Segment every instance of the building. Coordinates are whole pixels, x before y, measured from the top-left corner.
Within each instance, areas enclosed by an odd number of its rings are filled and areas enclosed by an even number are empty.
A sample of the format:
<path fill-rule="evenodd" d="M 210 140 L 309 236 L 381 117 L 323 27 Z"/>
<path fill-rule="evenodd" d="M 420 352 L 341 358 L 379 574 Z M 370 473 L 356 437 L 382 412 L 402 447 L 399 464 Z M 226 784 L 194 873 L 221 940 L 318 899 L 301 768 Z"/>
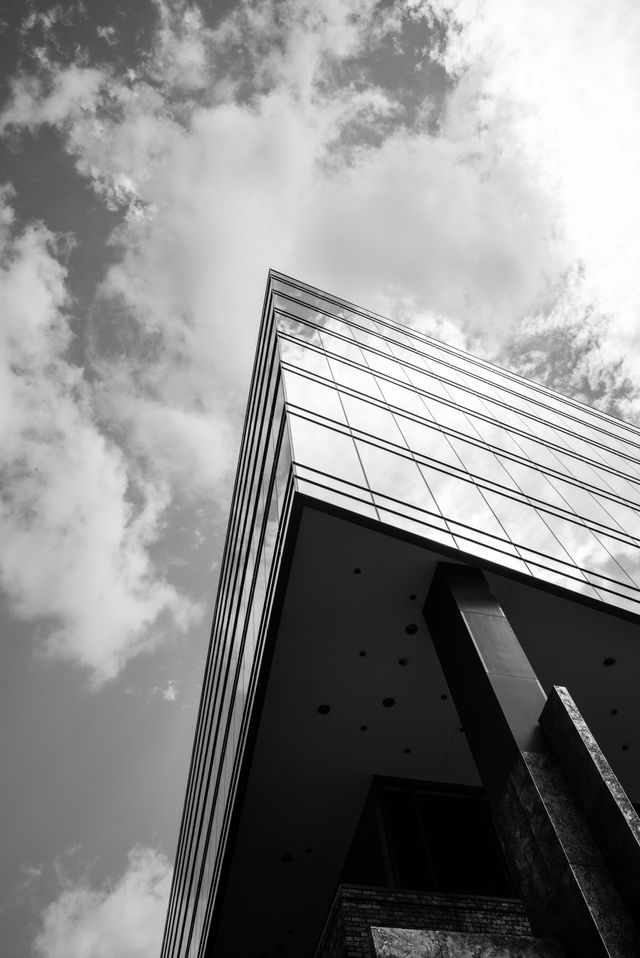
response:
<path fill-rule="evenodd" d="M 637 955 L 640 906 L 640 824 L 629 800 L 640 802 L 638 679 L 640 672 L 640 430 L 441 343 L 278 274 L 269 274 L 190 770 L 162 955 L 183 958 L 352 958 L 369 955 Z"/>

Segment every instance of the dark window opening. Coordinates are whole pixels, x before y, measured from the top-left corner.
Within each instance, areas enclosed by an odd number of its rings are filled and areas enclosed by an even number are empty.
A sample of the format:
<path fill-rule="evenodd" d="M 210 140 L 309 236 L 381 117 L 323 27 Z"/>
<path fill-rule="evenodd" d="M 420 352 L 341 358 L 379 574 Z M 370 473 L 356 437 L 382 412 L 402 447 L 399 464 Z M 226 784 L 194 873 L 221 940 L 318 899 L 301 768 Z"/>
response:
<path fill-rule="evenodd" d="M 376 886 L 501 897 L 515 897 L 515 892 L 493 824 L 489 807 L 482 789 L 447 786 L 431 783 L 375 778 L 370 791 L 341 876 L 341 882 Z"/>

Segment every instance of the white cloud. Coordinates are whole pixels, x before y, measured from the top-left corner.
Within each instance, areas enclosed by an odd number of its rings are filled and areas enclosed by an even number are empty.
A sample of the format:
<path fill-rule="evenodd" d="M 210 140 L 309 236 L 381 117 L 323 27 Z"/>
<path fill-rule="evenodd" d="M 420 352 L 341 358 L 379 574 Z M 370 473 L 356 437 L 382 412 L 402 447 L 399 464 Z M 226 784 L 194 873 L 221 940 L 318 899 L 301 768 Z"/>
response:
<path fill-rule="evenodd" d="M 171 868 L 165 856 L 151 848 L 136 845 L 129 854 L 127 870 L 115 881 L 109 882 L 99 888 L 94 888 L 87 882 L 66 882 L 59 897 L 45 908 L 41 918 L 41 926 L 34 942 L 34 950 L 38 958 L 157 958 L 160 950 L 171 880 Z"/>
<path fill-rule="evenodd" d="M 0 334 L 0 529 L 3 545 L 0 555 L 0 578 L 17 614 L 47 621 L 45 647 L 51 655 L 69 659 L 89 669 L 96 683 L 112 677 L 132 655 L 159 642 L 169 621 L 184 629 L 196 610 L 158 575 L 146 551 L 158 534 L 158 524 L 167 500 L 165 490 L 148 482 L 136 482 L 119 448 L 102 433 L 92 409 L 90 392 L 81 370 L 67 359 L 72 339 L 66 312 L 66 272 L 56 254 L 54 239 L 41 224 L 18 231 L 13 228 L 11 209 L 5 194 L 2 210 L 3 229 L 0 238 L 0 311 L 4 320 Z"/>
<path fill-rule="evenodd" d="M 93 68 L 72 65 L 60 70 L 44 70 L 42 76 L 22 75 L 12 80 L 10 100 L 7 107 L 0 117 L 0 133 L 10 126 L 34 129 L 43 124 L 59 125 L 67 121 L 72 116 L 93 105 L 103 78 L 101 71 Z"/>
<path fill-rule="evenodd" d="M 636 344 L 640 283 L 637 273 L 640 194 L 635 174 L 640 165 L 640 79 L 633 45 L 639 18 L 620 0 L 604 7 L 588 0 L 588 16 L 569 0 L 532 6 L 520 0 L 447 0 L 406 6 L 407 15 L 454 17 L 441 58 L 456 80 L 439 118 L 426 100 L 411 126 L 393 90 L 373 85 L 362 75 L 365 57 L 402 28 L 402 8 L 364 0 L 316 4 L 292 2 L 241 3 L 215 30 L 206 28 L 196 5 L 161 2 L 155 52 L 135 71 L 43 65 L 42 78 L 18 78 L 1 122 L 6 131 L 33 130 L 44 122 L 58 126 L 80 173 L 122 221 L 112 239 L 117 255 L 98 292 L 92 324 L 91 384 L 65 359 L 64 274 L 41 227 L 32 226 L 15 239 L 5 280 L 11 290 L 19 257 L 34 264 L 12 308 L 54 318 L 34 320 L 38 390 L 27 395 L 8 363 L 5 378 L 22 412 L 6 423 L 30 452 L 15 454 L 11 535 L 2 574 L 23 613 L 62 616 L 68 625 L 48 645 L 108 677 L 148 641 L 152 622 L 168 613 L 184 624 L 189 609 L 151 567 L 148 552 L 171 497 L 216 495 L 229 478 L 267 268 L 272 266 L 453 339 L 498 344 L 533 328 L 567 328 L 577 314 L 596 317 L 578 362 L 611 397 L 614 387 L 601 370 Z M 120 448 L 95 425 L 107 423 Z M 27 413 L 43 425 L 26 432 Z M 33 562 L 35 527 L 42 543 Z"/>
<path fill-rule="evenodd" d="M 456 28 L 451 30 L 442 58 L 450 70 L 475 80 L 481 94 L 482 110 L 476 117 L 491 126 L 499 115 L 509 137 L 528 158 L 537 187 L 548 196 L 556 211 L 557 223 L 574 261 L 581 264 L 582 278 L 575 307 L 576 314 L 585 296 L 593 309 L 609 319 L 609 328 L 601 346 L 609 359 L 627 356 L 636 375 L 640 369 L 640 327 L 637 320 L 640 309 L 640 238 L 637 227 L 640 216 L 640 184 L 637 173 L 640 166 L 640 61 L 637 54 L 640 35 L 640 8 L 629 0 L 613 0 L 605 4 L 590 0 L 577 4 L 569 0 L 546 0 L 533 6 L 523 0 L 439 0 L 427 5 L 438 14 L 450 16 Z"/>
<path fill-rule="evenodd" d="M 233 429 L 248 371 L 267 268 L 271 265 L 376 308 L 400 313 L 432 328 L 452 320 L 474 332 L 502 334 L 530 310 L 559 268 L 552 213 L 534 186 L 524 154 L 500 139 L 502 127 L 482 136 L 466 120 L 476 101 L 469 85 L 453 99 L 440 133 L 431 133 L 425 116 L 410 131 L 401 126 L 402 106 L 376 86 L 334 80 L 335 66 L 374 48 L 386 31 L 398 30 L 398 10 L 382 15 L 374 2 L 315 4 L 243 4 L 215 31 L 204 30 L 194 7 L 163 7 L 157 51 L 178 69 L 184 58 L 201 72 L 174 86 L 167 68 L 164 89 L 143 79 L 102 78 L 91 110 L 72 103 L 62 126 L 79 169 L 109 205 L 126 213 L 116 238 L 121 254 L 102 285 L 95 362 L 101 372 L 100 413 L 125 429 L 131 450 L 159 475 L 192 492 L 219 488 L 234 459 Z M 105 341 L 116 342 L 124 320 L 134 332 L 119 355 L 105 355 Z M 204 55 L 216 84 L 204 95 L 189 99 L 184 88 L 203 88 Z M 22 114 L 27 125 L 50 111 L 47 101 Z M 229 60 L 228 48 L 244 67 L 240 75 Z"/>

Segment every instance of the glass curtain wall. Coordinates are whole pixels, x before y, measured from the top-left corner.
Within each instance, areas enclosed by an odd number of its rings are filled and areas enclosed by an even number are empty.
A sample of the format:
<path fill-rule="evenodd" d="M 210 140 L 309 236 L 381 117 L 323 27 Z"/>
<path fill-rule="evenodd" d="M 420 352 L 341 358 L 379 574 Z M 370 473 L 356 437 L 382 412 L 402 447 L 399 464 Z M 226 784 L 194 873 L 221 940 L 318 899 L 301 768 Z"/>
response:
<path fill-rule="evenodd" d="M 203 953 L 230 820 L 271 606 L 293 494 L 291 459 L 274 325 L 266 323 L 261 330 L 235 484 L 190 769 L 162 951 L 162 955 L 195 958 Z"/>
<path fill-rule="evenodd" d="M 543 580 L 624 609 L 640 612 L 640 430 L 390 321 L 348 305 L 276 275 L 272 284 L 297 490 L 413 533 L 481 560 Z"/>

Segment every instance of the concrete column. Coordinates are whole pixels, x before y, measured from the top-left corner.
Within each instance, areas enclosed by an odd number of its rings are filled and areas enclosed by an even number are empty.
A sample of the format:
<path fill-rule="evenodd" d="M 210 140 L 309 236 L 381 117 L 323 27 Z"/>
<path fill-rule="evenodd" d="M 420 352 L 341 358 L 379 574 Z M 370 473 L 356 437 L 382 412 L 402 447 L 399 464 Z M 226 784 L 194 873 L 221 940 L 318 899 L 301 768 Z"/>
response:
<path fill-rule="evenodd" d="M 620 897 L 606 863 L 538 723 L 547 699 L 514 633 L 479 569 L 442 563 L 438 566 L 425 606 L 424 615 L 472 751 L 482 781 L 492 807 L 496 827 L 535 934 L 556 939 L 571 958 L 635 958 L 640 955 L 640 935 Z"/>

